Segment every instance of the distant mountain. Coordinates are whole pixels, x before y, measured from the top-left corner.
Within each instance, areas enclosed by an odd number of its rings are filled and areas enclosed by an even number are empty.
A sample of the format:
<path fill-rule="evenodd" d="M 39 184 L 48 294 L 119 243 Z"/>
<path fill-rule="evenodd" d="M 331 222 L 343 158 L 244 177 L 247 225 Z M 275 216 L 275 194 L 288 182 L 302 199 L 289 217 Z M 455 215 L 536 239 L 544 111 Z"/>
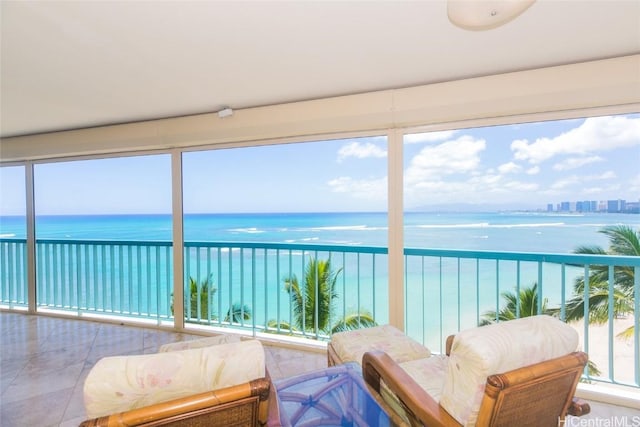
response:
<path fill-rule="evenodd" d="M 520 204 L 496 203 L 484 203 L 480 204 L 466 203 L 450 203 L 448 204 L 443 204 L 425 205 L 404 209 L 408 212 L 489 212 L 512 211 L 539 211 L 544 209 L 539 206 Z"/>

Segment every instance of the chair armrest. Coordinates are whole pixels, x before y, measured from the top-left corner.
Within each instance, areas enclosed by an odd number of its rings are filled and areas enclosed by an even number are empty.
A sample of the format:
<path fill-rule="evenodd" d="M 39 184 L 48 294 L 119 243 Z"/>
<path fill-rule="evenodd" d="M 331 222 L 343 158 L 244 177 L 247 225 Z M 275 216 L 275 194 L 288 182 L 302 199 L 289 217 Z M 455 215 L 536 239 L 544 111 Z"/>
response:
<path fill-rule="evenodd" d="M 269 381 L 270 385 L 269 391 L 267 411 L 266 422 L 265 426 L 272 427 L 283 427 L 280 421 L 281 420 L 279 402 L 278 400 L 276 387 L 273 385 L 273 381 L 269 373 L 268 369 L 266 369 L 267 377 Z M 262 415 L 260 418 L 260 423 L 264 418 Z"/>
<path fill-rule="evenodd" d="M 450 356 L 453 343 L 455 336 L 456 335 L 451 335 L 447 337 L 446 341 L 445 354 L 448 356 Z"/>
<path fill-rule="evenodd" d="M 590 405 L 585 401 L 581 399 L 574 397 L 568 409 L 568 414 L 574 416 L 582 416 L 590 413 Z"/>
<path fill-rule="evenodd" d="M 462 426 L 447 412 L 423 389 L 392 359 L 386 353 L 378 351 L 364 353 L 362 364 L 363 374 L 366 383 L 376 392 L 380 395 L 380 382 L 384 381 L 389 390 L 396 395 L 404 409 L 417 420 L 428 426 Z"/>
<path fill-rule="evenodd" d="M 159 425 L 171 422 L 180 421 L 194 417 L 204 416 L 226 409 L 235 404 L 240 405 L 248 403 L 252 400 L 257 400 L 259 406 L 269 405 L 268 400 L 270 396 L 271 381 L 266 377 L 241 384 L 155 404 L 144 407 L 87 420 L 81 423 L 79 427 L 93 427 L 132 426 L 154 422 Z M 266 422 L 266 408 L 262 411 L 258 410 L 258 422 L 263 426 Z"/>

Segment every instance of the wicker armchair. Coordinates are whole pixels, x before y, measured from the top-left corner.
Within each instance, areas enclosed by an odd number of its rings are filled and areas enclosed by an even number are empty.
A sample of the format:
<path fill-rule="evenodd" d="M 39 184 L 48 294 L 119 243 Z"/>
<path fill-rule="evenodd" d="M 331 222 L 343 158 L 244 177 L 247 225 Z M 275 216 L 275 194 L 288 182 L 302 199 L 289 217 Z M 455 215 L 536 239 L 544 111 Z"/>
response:
<path fill-rule="evenodd" d="M 264 350 L 258 340 L 245 341 L 204 347 L 195 346 L 189 349 L 134 356 L 107 357 L 100 360 L 90 372 L 85 382 L 84 392 L 86 413 L 91 419 L 84 421 L 80 426 L 151 426 L 161 425 L 184 426 L 264 426 L 277 410 L 274 390 L 264 362 Z"/>
<path fill-rule="evenodd" d="M 217 390 L 197 394 L 190 396 L 87 420 L 80 424 L 81 427 L 99 426 L 103 427 L 122 426 L 158 426 L 163 425 L 193 427 L 202 426 L 222 427 L 243 426 L 263 426 L 267 424 L 269 401 L 275 401 L 275 397 L 270 397 L 271 381 L 266 377 L 238 385 Z"/>
<path fill-rule="evenodd" d="M 587 403 L 574 399 L 575 389 L 587 362 L 587 354 L 575 350 L 577 346 L 577 337 L 572 329 L 563 323 L 547 316 L 538 316 L 465 331 L 448 338 L 446 356 L 433 356 L 427 359 L 398 364 L 383 352 L 367 352 L 363 357 L 363 374 L 366 382 L 390 404 L 410 425 L 445 426 L 555 426 L 568 414 L 579 416 L 588 413 L 590 409 Z"/>

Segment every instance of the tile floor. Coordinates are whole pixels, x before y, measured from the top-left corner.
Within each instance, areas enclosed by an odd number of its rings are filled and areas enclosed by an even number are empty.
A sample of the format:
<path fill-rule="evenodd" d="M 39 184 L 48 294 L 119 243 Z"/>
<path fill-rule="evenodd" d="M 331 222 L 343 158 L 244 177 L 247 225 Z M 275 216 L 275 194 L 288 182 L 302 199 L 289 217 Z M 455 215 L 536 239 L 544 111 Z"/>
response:
<path fill-rule="evenodd" d="M 171 342 L 193 339 L 198 335 L 182 334 L 169 331 L 79 320 L 30 315 L 0 311 L 0 427 L 76 426 L 85 418 L 82 396 L 83 383 L 91 367 L 102 357 L 116 355 L 155 353 L 160 345 Z M 326 367 L 326 353 L 317 351 L 305 351 L 265 345 L 267 365 L 274 380 Z M 640 426 L 640 409 L 625 408 L 591 402 L 592 411 L 590 415 L 565 422 L 565 426 L 607 425 Z"/>
<path fill-rule="evenodd" d="M 116 355 L 155 353 L 160 345 L 171 342 L 193 339 L 200 336 L 154 329 L 126 326 L 115 324 L 4 312 L 0 312 L 0 427 L 41 427 L 56 426 L 67 427 L 76 426 L 85 419 L 82 394 L 84 380 L 92 367 L 102 357 Z M 288 349 L 265 345 L 267 366 L 274 380 L 326 367 L 326 353 Z"/>

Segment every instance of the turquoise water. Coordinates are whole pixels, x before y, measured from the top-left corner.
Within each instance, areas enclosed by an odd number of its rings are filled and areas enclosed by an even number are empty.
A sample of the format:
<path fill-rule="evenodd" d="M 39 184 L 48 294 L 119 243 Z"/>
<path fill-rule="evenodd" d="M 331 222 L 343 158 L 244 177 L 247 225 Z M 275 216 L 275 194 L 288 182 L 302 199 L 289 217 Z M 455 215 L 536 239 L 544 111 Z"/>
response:
<path fill-rule="evenodd" d="M 405 213 L 405 246 L 421 248 L 450 248 L 478 250 L 568 253 L 580 245 L 607 245 L 607 238 L 597 231 L 606 225 L 625 224 L 640 229 L 640 215 L 624 214 L 588 214 L 518 213 Z M 185 241 L 229 241 L 303 243 L 317 243 L 337 245 L 387 246 L 387 213 L 310 213 L 270 214 L 210 214 L 186 215 L 184 225 Z M 170 241 L 172 232 L 171 215 L 93 215 L 89 216 L 37 216 L 36 233 L 38 239 L 73 239 Z M 0 237 L 26 238 L 24 217 L 0 217 Z"/>
<path fill-rule="evenodd" d="M 406 213 L 405 218 L 405 247 L 553 253 L 570 253 L 578 246 L 598 245 L 607 248 L 608 240 L 599 230 L 606 225 L 625 224 L 640 230 L 640 215 L 608 214 L 573 215 L 569 214 L 504 212 L 499 213 Z M 388 229 L 386 213 L 297 213 L 293 214 L 213 214 L 184 216 L 185 241 L 263 242 L 369 246 L 386 246 Z M 437 259 L 430 259 L 424 266 L 414 265 L 415 260 L 410 261 L 405 285 L 408 322 L 416 338 L 437 337 L 433 333 L 441 323 L 445 330 L 456 331 L 458 321 L 464 326 L 474 324 L 478 315 L 496 305 L 495 266 L 487 261 L 477 271 L 475 261 L 463 261 L 460 267 L 452 260 L 444 260 L 440 267 Z M 216 261 L 211 262 L 211 253 L 193 252 L 186 261 L 188 277 L 205 278 L 211 266 L 221 303 L 216 311 L 223 313 L 231 302 L 243 296 L 258 323 L 289 314 L 288 297 L 281 287 L 290 262 L 298 275 L 302 274 L 304 262 L 300 252 L 282 253 L 278 262 L 273 254 L 265 257 L 259 250 L 254 260 L 249 249 L 241 257 L 238 249 L 232 253 L 212 254 L 223 260 L 219 269 Z M 84 293 L 93 305 L 108 304 L 112 294 L 116 308 L 118 301 L 131 299 L 138 312 L 167 312 L 170 303 L 171 283 L 170 258 L 168 254 L 159 261 L 144 261 L 155 254 L 142 252 L 140 263 L 136 264 L 137 256 L 105 253 L 102 258 L 116 262 L 105 271 L 69 270 L 56 283 L 53 279 L 58 273 L 43 273 L 41 282 L 48 282 L 39 292 L 39 297 L 57 294 L 58 287 L 80 278 L 67 292 L 70 297 Z M 36 222 L 37 239 L 133 241 L 171 241 L 171 215 L 105 215 L 101 216 L 38 216 Z M 341 277 L 339 305 L 348 311 L 359 307 L 373 311 L 380 323 L 388 320 L 388 297 L 386 256 L 376 260 L 376 282 L 374 287 L 371 257 L 355 255 L 344 260 L 345 269 Z M 25 218 L 0 217 L 0 238 L 25 238 Z M 544 267 L 545 292 L 553 306 L 560 303 L 559 272 L 553 267 Z M 500 291 L 513 289 L 517 280 L 515 267 L 501 267 Z M 75 264 L 72 257 L 83 258 L 86 265 L 105 264 L 98 253 L 68 253 L 69 266 Z M 522 266 L 520 282 L 524 287 L 538 280 L 537 265 Z M 146 264 L 158 267 L 159 274 L 146 272 Z M 457 307 L 441 314 L 440 307 Z M 254 277 L 250 267 L 254 261 L 257 272 Z M 110 293 L 113 282 L 121 289 Z M 155 301 L 154 295 L 162 295 L 162 301 Z M 566 295 L 572 290 L 570 278 Z M 481 285 L 475 285 L 477 274 Z M 335 264 L 344 262 L 337 257 Z"/>

